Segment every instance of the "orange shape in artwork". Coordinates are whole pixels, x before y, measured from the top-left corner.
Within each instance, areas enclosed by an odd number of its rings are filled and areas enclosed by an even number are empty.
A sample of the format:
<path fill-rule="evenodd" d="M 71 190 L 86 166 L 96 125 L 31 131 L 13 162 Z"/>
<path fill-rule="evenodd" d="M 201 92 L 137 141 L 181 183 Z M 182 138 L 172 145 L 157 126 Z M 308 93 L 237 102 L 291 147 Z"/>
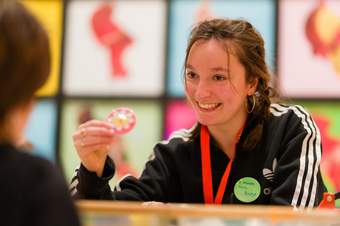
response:
<path fill-rule="evenodd" d="M 108 47 L 110 54 L 111 59 L 112 73 L 114 77 L 123 77 L 128 74 L 122 62 L 122 55 L 124 51 L 132 42 L 132 38 L 126 34 L 118 24 L 117 22 L 112 21 L 111 16 L 113 12 L 113 5 L 108 3 L 104 3 L 95 11 L 92 17 L 92 27 L 95 34 L 100 43 Z"/>
<path fill-rule="evenodd" d="M 315 9 L 311 12 L 306 21 L 305 30 L 307 38 L 310 42 L 312 46 L 314 54 L 327 58 L 332 62 L 337 74 L 340 74 L 340 15 L 336 15 L 325 3 L 323 0 L 320 0 L 317 5 Z"/>

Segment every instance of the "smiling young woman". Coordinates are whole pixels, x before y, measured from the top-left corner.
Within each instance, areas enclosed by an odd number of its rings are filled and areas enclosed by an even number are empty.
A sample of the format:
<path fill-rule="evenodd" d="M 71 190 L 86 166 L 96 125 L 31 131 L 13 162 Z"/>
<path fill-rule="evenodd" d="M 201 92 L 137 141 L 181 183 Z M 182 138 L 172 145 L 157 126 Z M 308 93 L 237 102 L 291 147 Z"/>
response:
<path fill-rule="evenodd" d="M 231 43 L 229 43 L 230 51 L 230 55 L 225 49 L 226 45 L 225 41 L 220 41 L 214 38 L 207 40 L 201 40 L 196 42 L 192 46 L 187 59 L 185 77 L 185 88 L 187 97 L 192 106 L 198 122 L 203 125 L 207 126 L 210 132 L 227 155 L 233 160 L 235 149 L 230 148 L 238 131 L 243 128 L 247 118 L 247 97 L 255 94 L 258 79 L 248 83 L 246 79 L 246 71 L 243 65 L 239 61 Z"/>
<path fill-rule="evenodd" d="M 302 207 L 315 207 L 321 200 L 325 188 L 320 174 L 321 142 L 319 131 L 309 114 L 300 106 L 289 106 L 282 104 L 272 104 L 271 99 L 273 91 L 269 86 L 270 75 L 265 60 L 264 42 L 261 36 L 249 22 L 243 20 L 221 19 L 212 19 L 197 24 L 193 29 L 190 36 L 184 64 L 185 70 L 185 87 L 186 95 L 197 117 L 197 123 L 192 129 L 176 131 L 168 140 L 160 142 L 154 147 L 153 157 L 146 163 L 145 168 L 139 178 L 128 176 L 118 183 L 115 191 L 111 191 L 108 182 L 115 173 L 114 163 L 105 153 L 114 138 L 107 123 L 96 120 L 85 123 L 73 135 L 74 144 L 82 163 L 75 176 L 71 187 L 73 194 L 81 198 L 94 199 L 129 200 L 167 202 L 228 204 L 232 203 L 245 204 L 288 205 Z M 78 146 L 79 142 L 85 138 L 80 134 L 84 131 L 92 142 L 85 146 Z M 99 156 L 101 164 L 94 164 Z"/>

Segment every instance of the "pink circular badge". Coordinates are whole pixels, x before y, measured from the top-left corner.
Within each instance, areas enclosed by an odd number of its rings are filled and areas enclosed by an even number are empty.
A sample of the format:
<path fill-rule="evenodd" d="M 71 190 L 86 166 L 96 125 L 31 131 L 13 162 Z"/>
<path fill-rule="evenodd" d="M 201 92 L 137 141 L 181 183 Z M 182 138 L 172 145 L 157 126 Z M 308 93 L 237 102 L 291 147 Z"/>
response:
<path fill-rule="evenodd" d="M 134 127 L 136 123 L 136 116 L 133 110 L 130 109 L 125 107 L 119 107 L 121 108 L 114 109 L 107 117 L 107 121 L 111 123 L 113 126 L 114 132 L 117 134 L 123 134 L 127 133 L 134 128 Z"/>

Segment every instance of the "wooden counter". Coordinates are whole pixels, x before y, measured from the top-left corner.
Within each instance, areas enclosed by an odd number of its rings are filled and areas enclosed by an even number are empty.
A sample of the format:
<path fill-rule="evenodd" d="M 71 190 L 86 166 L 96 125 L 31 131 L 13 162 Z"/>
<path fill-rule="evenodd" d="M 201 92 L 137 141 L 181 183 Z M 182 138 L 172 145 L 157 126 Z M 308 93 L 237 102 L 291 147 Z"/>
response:
<path fill-rule="evenodd" d="M 132 202 L 104 201 L 87 201 L 83 200 L 76 203 L 76 204 L 83 220 L 85 226 L 100 225 L 105 224 L 96 224 L 96 222 L 108 222 L 112 219 L 112 224 L 108 225 L 124 225 L 130 223 L 130 225 L 152 225 L 165 225 L 170 225 L 165 222 L 178 222 L 174 225 L 190 225 L 189 223 L 181 224 L 182 218 L 186 222 L 190 219 L 201 219 L 207 221 L 206 225 L 213 226 L 205 219 L 219 219 L 223 222 L 231 221 L 246 222 L 238 225 L 249 225 L 245 223 L 250 220 L 256 220 L 263 223 L 255 225 L 305 225 L 340 226 L 340 210 L 315 209 L 303 210 L 294 210 L 290 207 L 274 206 L 225 205 L 219 206 L 213 205 L 191 204 L 179 204 L 153 205 L 142 205 L 142 203 Z M 125 220 L 123 224 L 121 220 L 116 220 L 123 217 Z M 137 215 L 140 222 L 130 219 L 135 219 Z M 285 222 L 288 224 L 281 224 Z"/>

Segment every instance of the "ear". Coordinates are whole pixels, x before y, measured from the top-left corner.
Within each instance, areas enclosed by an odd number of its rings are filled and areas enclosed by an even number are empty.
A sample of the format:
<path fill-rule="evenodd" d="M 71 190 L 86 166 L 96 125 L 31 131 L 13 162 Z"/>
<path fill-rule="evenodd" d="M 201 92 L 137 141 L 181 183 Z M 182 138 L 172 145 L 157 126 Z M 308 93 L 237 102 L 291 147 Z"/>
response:
<path fill-rule="evenodd" d="M 258 83 L 258 78 L 257 78 L 252 81 L 248 83 L 248 90 L 247 95 L 250 96 L 254 94 L 256 92 Z"/>

